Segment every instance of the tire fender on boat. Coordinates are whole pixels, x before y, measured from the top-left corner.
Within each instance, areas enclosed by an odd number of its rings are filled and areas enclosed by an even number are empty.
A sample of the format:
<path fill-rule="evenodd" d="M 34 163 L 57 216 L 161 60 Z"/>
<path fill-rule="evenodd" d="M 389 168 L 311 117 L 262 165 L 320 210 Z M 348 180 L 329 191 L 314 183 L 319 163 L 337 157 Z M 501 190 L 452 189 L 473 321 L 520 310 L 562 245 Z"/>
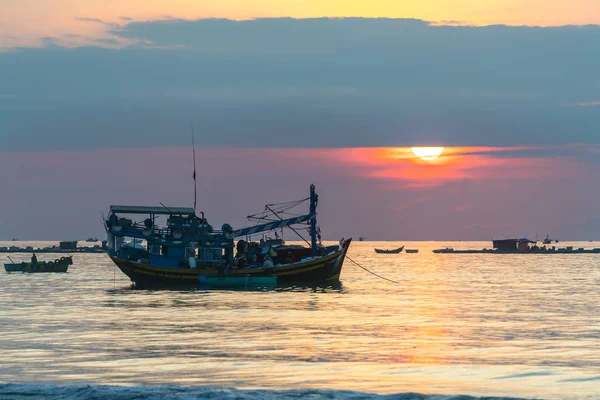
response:
<path fill-rule="evenodd" d="M 182 231 L 178 229 L 176 229 L 172 231 L 172 236 L 176 239 L 181 239 L 183 235 Z"/>

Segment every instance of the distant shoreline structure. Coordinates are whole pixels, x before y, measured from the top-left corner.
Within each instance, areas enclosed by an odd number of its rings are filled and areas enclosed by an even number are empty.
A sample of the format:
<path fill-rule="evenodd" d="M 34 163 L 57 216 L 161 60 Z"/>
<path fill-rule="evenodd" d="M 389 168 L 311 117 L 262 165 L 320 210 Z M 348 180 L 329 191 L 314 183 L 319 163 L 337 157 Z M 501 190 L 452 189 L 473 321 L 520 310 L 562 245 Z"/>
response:
<path fill-rule="evenodd" d="M 56 245 L 43 247 L 35 247 L 30 245 L 23 247 L 13 245 L 9 246 L 0 247 L 0 253 L 53 253 L 57 254 L 72 253 L 106 253 L 106 241 L 103 241 L 101 245 L 87 246 L 78 246 L 78 241 L 60 241 L 56 247 Z"/>

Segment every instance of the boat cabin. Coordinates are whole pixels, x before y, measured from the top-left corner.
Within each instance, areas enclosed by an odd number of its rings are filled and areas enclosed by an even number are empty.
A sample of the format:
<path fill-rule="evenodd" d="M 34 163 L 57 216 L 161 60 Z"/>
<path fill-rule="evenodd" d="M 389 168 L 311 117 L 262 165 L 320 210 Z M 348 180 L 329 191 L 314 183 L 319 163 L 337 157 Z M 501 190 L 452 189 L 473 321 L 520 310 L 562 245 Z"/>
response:
<path fill-rule="evenodd" d="M 233 256 L 233 237 L 229 235 L 231 228 L 228 224 L 223 225 L 222 230 L 217 232 L 204 216 L 196 217 L 194 208 L 180 207 L 125 206 L 113 205 L 110 209 L 110 214 L 106 222 L 107 231 L 109 235 L 107 243 L 109 254 L 128 260 L 138 261 L 144 264 L 167 267 L 195 267 L 196 261 L 209 265 L 231 260 Z M 146 215 L 142 220 L 139 215 Z M 159 222 L 162 217 L 163 223 Z"/>
<path fill-rule="evenodd" d="M 216 230 L 210 225 L 202 212 L 197 217 L 195 209 L 187 207 L 126 206 L 120 205 L 112 205 L 105 226 L 107 233 L 107 252 L 110 256 L 140 264 L 158 267 L 176 268 L 222 268 L 244 265 L 261 267 L 265 264 L 278 262 L 293 263 L 309 257 L 318 257 L 329 251 L 336 251 L 321 246 L 319 230 L 316 225 L 316 210 L 318 199 L 312 184 L 309 198 L 292 203 L 300 204 L 309 200 L 309 213 L 302 215 L 297 215 L 286 219 L 280 218 L 276 220 L 260 218 L 265 223 L 235 230 L 228 224 L 223 224 L 220 230 Z M 292 246 L 286 246 L 275 230 L 290 226 L 294 224 L 308 225 L 311 237 L 308 248 Z M 248 237 L 268 231 L 275 231 L 275 238 L 263 237 L 260 243 L 241 240 L 234 247 L 234 238 Z M 277 212 L 270 210 L 278 216 Z"/>
<path fill-rule="evenodd" d="M 509 239 L 493 240 L 493 248 L 499 251 L 508 251 L 512 252 L 519 251 L 527 251 L 531 250 L 530 244 L 536 244 L 536 242 L 525 238 L 520 239 Z"/>

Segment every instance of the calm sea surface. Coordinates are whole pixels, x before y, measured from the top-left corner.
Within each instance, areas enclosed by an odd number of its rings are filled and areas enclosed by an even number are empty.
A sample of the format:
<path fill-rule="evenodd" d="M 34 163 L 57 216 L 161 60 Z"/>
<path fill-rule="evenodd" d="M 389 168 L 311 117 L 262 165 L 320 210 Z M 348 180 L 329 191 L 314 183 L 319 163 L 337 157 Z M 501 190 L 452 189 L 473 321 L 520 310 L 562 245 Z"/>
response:
<path fill-rule="evenodd" d="M 132 291 L 129 280 L 103 254 L 76 254 L 67 274 L 28 274 L 0 272 L 0 383 L 67 385 L 65 390 L 84 383 L 100 391 L 104 385 L 161 385 L 226 387 L 244 389 L 266 389 L 272 395 L 291 389 L 329 389 L 345 399 L 344 390 L 381 394 L 414 392 L 428 394 L 550 398 L 600 398 L 600 254 L 554 255 L 433 254 L 431 250 L 448 246 L 457 249 L 490 247 L 488 242 L 354 242 L 348 254 L 354 261 L 399 284 L 380 279 L 345 261 L 341 288 L 294 288 L 265 291 Z M 19 390 L 41 393 L 35 385 L 0 385 L 0 398 L 13 398 Z M 419 250 L 418 254 L 375 255 L 374 247 L 393 248 L 403 244 Z M 599 242 L 563 243 L 557 245 L 591 248 L 600 247 Z M 8 254 L 16 262 L 30 258 L 28 254 Z M 58 255 L 40 254 L 39 260 L 55 259 Z M 49 385 L 45 390 L 64 390 Z M 1 263 L 9 261 L 0 253 Z"/>

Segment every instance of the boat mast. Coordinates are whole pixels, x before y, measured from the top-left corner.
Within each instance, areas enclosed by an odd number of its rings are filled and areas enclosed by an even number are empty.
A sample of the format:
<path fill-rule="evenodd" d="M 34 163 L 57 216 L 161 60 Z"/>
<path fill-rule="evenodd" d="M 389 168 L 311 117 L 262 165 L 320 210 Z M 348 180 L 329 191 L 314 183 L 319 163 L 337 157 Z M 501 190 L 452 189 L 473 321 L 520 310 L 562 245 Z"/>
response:
<path fill-rule="evenodd" d="M 316 195 L 315 190 L 315 185 L 311 183 L 310 190 L 310 215 L 312 215 L 310 222 L 310 228 L 311 244 L 312 256 L 316 256 L 317 252 L 317 243 L 316 220 L 316 211 L 318 199 L 317 193 Z"/>
<path fill-rule="evenodd" d="M 194 190 L 194 211 L 196 211 L 197 199 L 197 193 L 196 172 L 196 166 L 195 147 L 194 136 L 193 123 L 191 126 L 192 141 L 193 153 L 193 170 Z"/>

